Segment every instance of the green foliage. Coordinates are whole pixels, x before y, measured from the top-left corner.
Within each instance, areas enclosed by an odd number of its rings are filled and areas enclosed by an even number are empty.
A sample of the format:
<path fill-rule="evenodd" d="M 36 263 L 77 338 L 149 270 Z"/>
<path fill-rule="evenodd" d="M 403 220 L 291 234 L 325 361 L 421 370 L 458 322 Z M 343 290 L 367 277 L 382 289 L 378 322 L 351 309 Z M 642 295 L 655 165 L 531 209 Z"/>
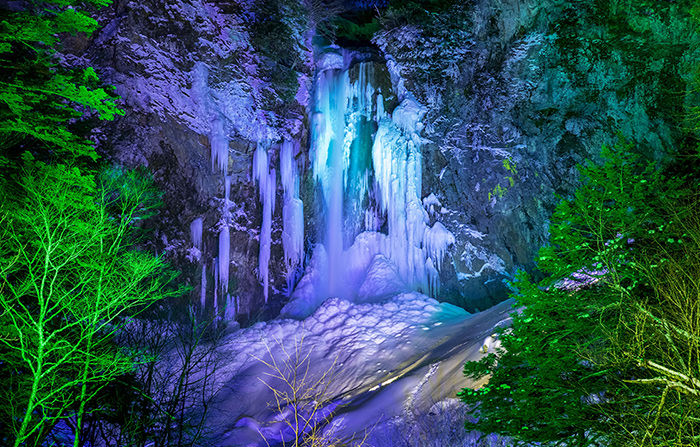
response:
<path fill-rule="evenodd" d="M 375 18 L 363 23 L 358 23 L 339 16 L 331 20 L 324 22 L 319 25 L 319 32 L 329 38 L 329 40 L 335 41 L 340 40 L 354 42 L 369 42 L 374 35 L 380 28 L 379 21 Z"/>
<path fill-rule="evenodd" d="M 447 11 L 457 3 L 453 0 L 420 0 L 422 1 L 408 0 L 410 1 L 390 2 L 385 14 L 385 19 L 390 21 L 395 24 L 422 24 L 431 21 L 435 16 Z"/>
<path fill-rule="evenodd" d="M 0 136 L 3 151 L 7 153 L 11 148 L 28 144 L 63 157 L 88 157 L 94 160 L 97 156 L 91 142 L 69 128 L 74 122 L 92 114 L 100 119 L 111 120 L 117 115 L 125 113 L 118 107 L 113 93 L 99 86 L 99 78 L 91 66 L 81 71 L 67 68 L 61 64 L 61 36 L 66 34 L 91 33 L 99 26 L 84 8 L 91 6 L 104 6 L 112 3 L 107 0 L 91 0 L 79 3 L 67 0 L 31 2 L 25 10 L 10 10 L 0 6 L 0 68 L 2 75 L 0 82 Z"/>
<path fill-rule="evenodd" d="M 98 26 L 87 10 L 111 4 L 111 0 L 39 0 L 0 6 L 0 203 L 0 402 L 0 445 L 53 445 L 50 435 L 58 423 L 66 421 L 75 434 L 73 446 L 83 445 L 84 424 L 110 406 L 97 401 L 118 377 L 131 374 L 137 366 L 154 361 L 147 353 L 122 343 L 129 319 L 161 299 L 183 294 L 171 284 L 176 275 L 161 259 L 139 249 L 141 221 L 154 214 L 161 197 L 143 172 L 128 172 L 114 168 L 103 169 L 98 176 L 84 166 L 95 166 L 96 150 L 81 131 L 92 119 L 110 120 L 122 113 L 111 90 L 100 87 L 100 79 L 92 67 L 77 69 L 66 67 L 62 44 L 67 35 L 91 34 Z"/>
<path fill-rule="evenodd" d="M 496 198 L 500 199 L 505 195 L 508 190 L 508 188 L 512 188 L 515 184 L 515 176 L 517 176 L 517 168 L 515 162 L 509 158 L 505 158 L 502 162 L 503 167 L 506 171 L 513 175 L 506 176 L 505 179 L 508 183 L 507 187 L 502 187 L 500 183 L 495 186 L 488 194 L 488 201 L 491 202 L 492 198 Z"/>
<path fill-rule="evenodd" d="M 152 213 L 159 201 L 158 195 L 150 183 L 134 173 L 113 170 L 95 178 L 75 167 L 44 164 L 25 152 L 23 172 L 15 185 L 3 184 L 0 211 L 0 342 L 2 389 L 2 421 L 12 431 L 3 442 L 14 441 L 14 445 L 39 445 L 59 419 L 73 417 L 79 434 L 87 406 L 99 391 L 116 377 L 130 371 L 143 359 L 137 351 L 117 348 L 112 340 L 128 318 L 157 300 L 181 294 L 179 290 L 168 288 L 175 275 L 160 258 L 136 249 L 138 238 L 133 229 L 136 222 Z"/>
<path fill-rule="evenodd" d="M 513 174 L 513 175 L 517 175 L 517 166 L 515 162 L 511 159 L 509 158 L 505 158 L 502 162 L 503 167 L 509 172 Z"/>
<path fill-rule="evenodd" d="M 478 390 L 465 389 L 459 394 L 470 408 L 469 415 L 479 420 L 466 423 L 466 429 L 506 435 L 525 442 L 559 442 L 567 440 L 568 445 L 593 445 L 595 439 L 604 440 L 605 445 L 619 445 L 620 439 L 610 437 L 611 428 L 629 419 L 620 416 L 634 414 L 635 402 L 640 396 L 637 389 L 621 386 L 623 379 L 644 376 L 633 360 L 611 362 L 612 353 L 620 353 L 620 321 L 629 305 L 650 291 L 638 266 L 651 259 L 660 262 L 659 248 L 676 242 L 679 235 L 659 237 L 659 232 L 668 228 L 672 206 L 686 203 L 692 191 L 683 188 L 684 178 L 666 178 L 655 165 L 644 160 L 627 145 L 622 143 L 611 149 L 603 148 L 604 164 L 579 167 L 583 181 L 573 198 L 560 202 L 551 220 L 549 244 L 541 249 L 536 261 L 545 278 L 535 283 L 521 271 L 512 284 L 518 306 L 525 306 L 521 313 L 514 316 L 511 329 L 499 329 L 501 348 L 478 361 L 465 364 L 464 374 L 473 379 L 489 377 L 488 385 Z"/>
<path fill-rule="evenodd" d="M 500 199 L 506 193 L 507 189 L 502 187 L 500 184 L 497 184 L 492 191 L 490 191 L 488 195 L 488 199 L 490 202 L 492 198 L 496 197 Z"/>

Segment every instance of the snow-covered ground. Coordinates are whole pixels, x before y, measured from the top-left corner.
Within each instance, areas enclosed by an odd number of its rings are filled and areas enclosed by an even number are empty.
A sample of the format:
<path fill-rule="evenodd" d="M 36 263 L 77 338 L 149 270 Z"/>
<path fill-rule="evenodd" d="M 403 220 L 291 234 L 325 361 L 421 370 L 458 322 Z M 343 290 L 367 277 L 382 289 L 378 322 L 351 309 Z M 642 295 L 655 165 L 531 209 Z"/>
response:
<path fill-rule="evenodd" d="M 494 349 L 497 342 L 493 337 L 494 327 L 508 323 L 512 299 L 472 316 L 462 309 L 415 292 L 400 294 L 381 303 L 354 304 L 337 298 L 329 299 L 312 315 L 304 320 L 280 319 L 258 324 L 229 334 L 223 340 L 221 352 L 225 359 L 223 368 L 218 370 L 216 379 L 221 388 L 207 422 L 216 446 L 258 446 L 290 439 L 291 431 L 280 416 L 280 412 L 292 421 L 295 406 L 284 403 L 276 404 L 274 391 L 289 392 L 281 377 L 293 380 L 291 365 L 296 365 L 298 387 L 316 404 L 300 402 L 298 413 L 306 416 L 312 407 L 317 410 L 317 419 L 324 419 L 324 435 L 345 439 L 373 428 L 374 439 L 388 428 L 392 418 L 418 412 L 426 414 L 439 403 L 451 398 L 463 387 L 473 385 L 461 375 L 464 361 L 481 358 L 485 350 Z"/>

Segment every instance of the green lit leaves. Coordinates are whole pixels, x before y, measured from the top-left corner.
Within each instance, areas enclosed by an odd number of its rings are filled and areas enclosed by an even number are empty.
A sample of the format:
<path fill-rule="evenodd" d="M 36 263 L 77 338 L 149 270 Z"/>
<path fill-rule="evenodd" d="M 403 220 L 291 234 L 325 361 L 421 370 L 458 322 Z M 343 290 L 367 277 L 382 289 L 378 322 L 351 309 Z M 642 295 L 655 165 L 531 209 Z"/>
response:
<path fill-rule="evenodd" d="M 74 34 L 78 32 L 82 32 L 90 34 L 96 30 L 98 26 L 97 20 L 76 9 L 71 7 L 61 11 L 55 12 L 53 20 L 54 23 L 53 30 L 60 33 L 64 32 L 67 33 Z"/>
<path fill-rule="evenodd" d="M 88 67 L 84 69 L 82 79 L 84 83 L 89 84 L 94 84 L 98 82 L 99 82 L 99 78 L 97 74 L 95 72 L 93 67 Z"/>
<path fill-rule="evenodd" d="M 56 1 L 36 2 L 32 9 L 5 12 L 4 19 L 0 24 L 0 62 L 3 66 L 3 77 L 0 82 L 0 146 L 4 149 L 27 140 L 34 142 L 48 153 L 60 154 L 62 158 L 86 158 L 94 160 L 97 156 L 91 142 L 77 132 L 76 121 L 91 116 L 104 120 L 111 120 L 124 113 L 117 105 L 115 96 L 100 86 L 98 77 L 93 68 L 89 67 L 79 71 L 71 71 L 54 63 L 56 51 L 60 51 L 60 38 L 62 34 L 91 33 L 97 29 L 98 23 L 73 1 Z M 99 6 L 110 3 L 104 0 L 95 0 L 87 2 Z"/>
<path fill-rule="evenodd" d="M 495 432 L 528 442 L 558 442 L 587 430 L 594 432 L 600 424 L 594 407 L 580 404 L 588 395 L 605 389 L 609 375 L 597 374 L 595 365 L 583 361 L 588 350 L 599 349 L 605 342 L 603 326 L 616 318 L 619 284 L 628 284 L 633 276 L 633 254 L 647 228 L 661 226 L 653 212 L 654 200 L 649 193 L 662 183 L 655 167 L 632 153 L 629 145 L 620 142 L 614 149 L 603 148 L 603 164 L 580 166 L 582 185 L 572 197 L 561 201 L 551 219 L 549 243 L 539 250 L 536 262 L 545 277 L 535 283 L 525 272 L 518 272 L 511 286 L 521 313 L 513 315 L 511 330 L 500 334 L 501 350 L 476 362 L 469 362 L 463 371 L 470 378 L 489 376 L 489 385 L 478 392 L 460 395 L 470 408 L 478 408 L 481 420 L 466 427 L 485 432 Z"/>

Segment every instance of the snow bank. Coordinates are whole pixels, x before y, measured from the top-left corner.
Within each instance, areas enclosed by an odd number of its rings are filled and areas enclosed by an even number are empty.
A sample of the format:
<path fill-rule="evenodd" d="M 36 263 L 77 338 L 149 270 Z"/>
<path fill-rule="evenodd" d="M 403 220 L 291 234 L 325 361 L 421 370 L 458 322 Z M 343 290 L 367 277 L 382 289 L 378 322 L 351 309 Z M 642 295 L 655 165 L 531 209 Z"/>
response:
<path fill-rule="evenodd" d="M 345 437 L 403 413 L 407 407 L 427 412 L 435 403 L 452 396 L 461 388 L 468 385 L 461 372 L 465 360 L 481 358 L 484 343 L 497 325 L 506 324 L 512 301 L 508 301 L 479 314 L 471 315 L 462 309 L 415 292 L 408 292 L 394 296 L 380 303 L 354 304 L 346 300 L 332 298 L 324 302 L 311 316 L 302 321 L 285 319 L 259 323 L 249 328 L 232 332 L 223 340 L 222 357 L 226 359 L 223 368 L 217 371 L 217 382 L 222 390 L 207 423 L 217 436 L 212 441 L 219 446 L 255 446 L 266 445 L 257 430 L 263 432 L 269 442 L 279 441 L 282 434 L 279 414 L 267 404 L 275 399 L 273 394 L 261 380 L 268 380 L 270 371 L 262 362 L 279 361 L 298 347 L 302 357 L 308 355 L 310 368 L 307 375 L 312 381 L 332 369 L 333 377 L 324 395 L 322 410 L 332 421 L 328 428 L 336 437 Z M 282 412 L 288 416 L 293 410 L 286 406 Z M 372 264 L 386 265 L 379 257 Z M 272 386 L 282 386 L 278 381 Z"/>

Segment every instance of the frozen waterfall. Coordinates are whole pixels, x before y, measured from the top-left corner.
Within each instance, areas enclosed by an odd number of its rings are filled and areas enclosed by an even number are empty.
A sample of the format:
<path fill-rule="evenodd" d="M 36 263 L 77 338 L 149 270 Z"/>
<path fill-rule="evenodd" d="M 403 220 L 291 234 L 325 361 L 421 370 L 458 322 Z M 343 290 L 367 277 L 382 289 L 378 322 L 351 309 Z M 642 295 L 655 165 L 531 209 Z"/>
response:
<path fill-rule="evenodd" d="M 260 137 L 253 157 L 252 176 L 258 187 L 262 211 L 257 272 L 267 304 L 271 287 L 270 267 L 273 243 L 282 243 L 283 270 L 274 274 L 286 276 L 290 302 L 283 312 L 291 316 L 307 316 L 328 297 L 367 302 L 411 290 L 436 295 L 439 287 L 439 273 L 448 249 L 456 241 L 453 235 L 438 219 L 439 200 L 432 194 L 424 194 L 422 182 L 422 120 L 427 110 L 414 98 L 403 91 L 398 99 L 391 89 L 386 67 L 377 62 L 353 60 L 359 55 L 336 47 L 322 49 L 318 62 L 310 119 L 309 149 L 310 175 L 303 179 L 304 157 L 299 142 L 286 139 L 277 144 L 268 137 Z M 208 120 L 212 170 L 224 180 L 224 198 L 220 221 L 215 227 L 218 232 L 218 255 L 209 266 L 202 258 L 201 305 L 206 303 L 206 272 L 213 276 L 213 305 L 215 314 L 224 306 L 227 318 L 235 314 L 238 301 L 228 290 L 233 225 L 229 163 L 229 135 L 231 117 L 220 110 L 208 85 L 208 68 L 199 63 L 193 71 L 193 89 Z M 308 236 L 317 243 L 305 248 L 304 212 L 312 214 L 317 233 Z M 195 251 L 202 250 L 202 219 L 192 221 L 191 235 Z M 281 233 L 276 229 L 273 236 L 273 222 L 278 184 L 281 195 Z M 302 186 L 312 186 L 305 181 L 313 182 L 314 189 L 303 188 L 305 194 L 314 194 L 314 207 L 305 207 L 301 198 Z M 311 248 L 308 263 L 305 258 L 307 248 Z M 305 273 L 295 285 L 303 269 Z"/>
<path fill-rule="evenodd" d="M 386 291 L 389 283 L 393 291 L 414 290 L 435 294 L 439 284 L 439 271 L 448 248 L 455 240 L 451 232 L 440 222 L 429 223 L 431 218 L 422 203 L 422 118 L 426 110 L 411 96 L 404 97 L 391 113 L 387 111 L 384 98 L 392 94 L 379 88 L 373 62 L 349 63 L 348 53 L 331 48 L 322 55 L 315 81 L 314 103 L 311 118 L 311 134 L 310 155 L 314 181 L 320 194 L 321 214 L 316 218 L 319 226 L 316 245 L 311 262 L 283 312 L 290 316 L 304 317 L 313 311 L 326 297 L 338 297 L 351 300 L 371 298 L 372 289 Z M 286 163 L 283 148 L 282 167 Z"/>

